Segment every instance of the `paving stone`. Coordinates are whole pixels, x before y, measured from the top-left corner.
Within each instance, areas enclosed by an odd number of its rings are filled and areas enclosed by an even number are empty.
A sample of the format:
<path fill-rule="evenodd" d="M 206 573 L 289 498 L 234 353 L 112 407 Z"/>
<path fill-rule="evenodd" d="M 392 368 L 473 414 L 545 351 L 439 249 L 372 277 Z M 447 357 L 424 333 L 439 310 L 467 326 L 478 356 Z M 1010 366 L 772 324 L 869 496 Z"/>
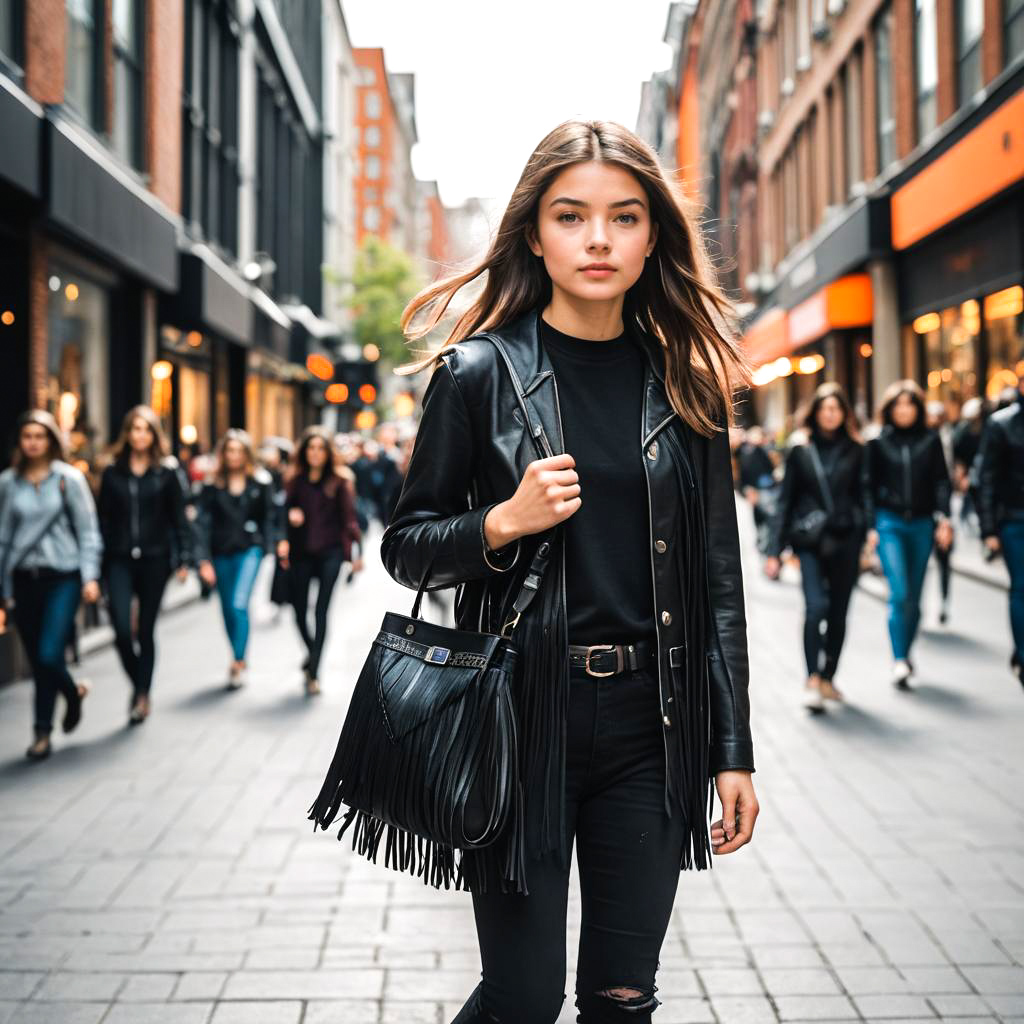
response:
<path fill-rule="evenodd" d="M 889 1018 L 905 1018 L 932 1017 L 936 1014 L 923 997 L 915 995 L 884 994 L 886 995 L 864 995 L 856 996 L 852 999 L 863 1016 L 876 1019 Z"/>
<path fill-rule="evenodd" d="M 283 1001 L 279 1002 L 238 1002 L 234 1003 L 222 1002 L 216 1005 L 210 1024 L 298 1024 L 302 1017 L 303 1007 L 301 1001 Z"/>
<path fill-rule="evenodd" d="M 103 1024 L 208 1024 L 213 1006 L 205 1003 L 174 1004 L 164 1003 L 135 1003 L 114 1005 L 103 1020 Z"/>

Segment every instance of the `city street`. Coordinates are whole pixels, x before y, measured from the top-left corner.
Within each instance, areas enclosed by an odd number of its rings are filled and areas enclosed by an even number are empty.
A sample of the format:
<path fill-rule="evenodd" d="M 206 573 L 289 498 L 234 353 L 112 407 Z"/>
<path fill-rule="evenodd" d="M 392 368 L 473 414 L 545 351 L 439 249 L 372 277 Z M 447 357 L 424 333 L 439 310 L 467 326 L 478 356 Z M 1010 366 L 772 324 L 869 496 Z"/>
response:
<path fill-rule="evenodd" d="M 413 595 L 388 580 L 371 541 L 367 570 L 351 585 L 337 588 L 320 700 L 301 696 L 300 653 L 289 614 L 272 626 L 261 598 L 251 649 L 251 685 L 237 694 L 222 689 L 228 655 L 216 603 L 192 603 L 161 621 L 153 717 L 141 729 L 125 728 L 128 694 L 112 647 L 89 656 L 79 672 L 94 683 L 81 727 L 44 764 L 28 765 L 21 755 L 30 738 L 31 687 L 23 682 L 0 690 L 0 1024 L 447 1024 L 480 976 L 469 895 L 440 893 L 358 859 L 332 835 L 313 834 L 305 815 L 333 750 L 351 684 L 385 608 L 410 608 Z M 854 596 L 847 650 L 837 680 L 849 702 L 814 719 L 801 710 L 800 592 L 794 577 L 769 583 L 750 560 L 747 571 L 752 668 L 751 693 L 760 816 L 753 844 L 702 873 L 683 873 L 659 976 L 659 1024 L 932 1019 L 1024 1021 L 1024 693 L 1007 671 L 1008 631 L 1004 592 L 957 577 L 949 627 L 934 627 L 934 579 L 929 579 L 925 632 L 916 654 L 919 682 L 911 694 L 890 687 L 884 605 L 861 590 Z M 575 1020 L 570 974 L 561 1022 Z M 574 961 L 576 901 L 570 916 L 570 964 Z"/>

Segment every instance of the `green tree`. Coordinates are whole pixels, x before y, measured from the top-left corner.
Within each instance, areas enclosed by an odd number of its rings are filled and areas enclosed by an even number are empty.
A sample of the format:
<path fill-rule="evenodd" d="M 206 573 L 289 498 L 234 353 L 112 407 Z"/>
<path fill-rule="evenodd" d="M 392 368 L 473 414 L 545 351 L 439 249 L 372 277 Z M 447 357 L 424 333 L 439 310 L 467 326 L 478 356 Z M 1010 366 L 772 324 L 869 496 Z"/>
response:
<path fill-rule="evenodd" d="M 371 342 L 378 346 L 383 361 L 392 366 L 408 361 L 411 354 L 399 325 L 400 316 L 407 302 L 421 288 L 421 280 L 412 260 L 407 254 L 373 235 L 365 238 L 356 256 L 351 293 L 346 302 L 352 311 L 355 339 L 361 346 Z"/>

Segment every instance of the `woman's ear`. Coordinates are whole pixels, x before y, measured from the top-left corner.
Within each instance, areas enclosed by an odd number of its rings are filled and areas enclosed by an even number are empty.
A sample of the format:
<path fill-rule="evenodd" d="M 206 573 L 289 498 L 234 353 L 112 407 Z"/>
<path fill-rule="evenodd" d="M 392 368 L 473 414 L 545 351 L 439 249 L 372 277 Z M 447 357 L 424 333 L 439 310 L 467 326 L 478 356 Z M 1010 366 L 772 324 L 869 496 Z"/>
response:
<path fill-rule="evenodd" d="M 543 257 L 542 248 L 537 238 L 535 225 L 531 224 L 526 227 L 524 234 L 527 244 L 533 254 L 538 257 Z"/>
<path fill-rule="evenodd" d="M 652 222 L 648 248 L 646 255 L 648 258 L 652 254 L 657 240 L 659 226 L 656 222 Z"/>

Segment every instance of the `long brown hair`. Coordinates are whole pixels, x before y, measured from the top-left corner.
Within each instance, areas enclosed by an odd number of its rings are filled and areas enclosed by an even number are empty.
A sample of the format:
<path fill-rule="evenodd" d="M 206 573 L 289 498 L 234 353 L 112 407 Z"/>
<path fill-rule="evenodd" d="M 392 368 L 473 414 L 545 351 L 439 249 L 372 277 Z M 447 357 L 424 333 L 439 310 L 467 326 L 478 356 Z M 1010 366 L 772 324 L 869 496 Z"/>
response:
<path fill-rule="evenodd" d="M 141 404 L 132 408 L 124 417 L 119 435 L 112 449 L 112 456 L 114 464 L 122 468 L 127 465 L 131 454 L 129 435 L 135 419 L 143 419 L 150 431 L 152 440 L 148 452 L 150 463 L 155 466 L 164 460 L 169 453 L 169 444 L 161 422 L 151 407 Z"/>
<path fill-rule="evenodd" d="M 827 398 L 834 398 L 842 409 L 844 416 L 842 425 L 839 429 L 845 432 L 851 440 L 860 443 L 860 438 L 858 418 L 843 388 L 836 382 L 826 382 L 819 386 L 798 416 L 798 421 L 803 428 L 812 434 L 818 431 L 817 416 L 821 406 Z"/>
<path fill-rule="evenodd" d="M 913 379 L 906 379 L 893 382 L 888 386 L 883 394 L 878 416 L 881 423 L 888 426 L 894 426 L 892 418 L 892 409 L 899 397 L 905 394 L 910 398 L 917 410 L 917 418 L 910 430 L 922 430 L 927 429 L 925 396 L 921 387 Z"/>
<path fill-rule="evenodd" d="M 536 224 L 539 200 L 561 170 L 582 162 L 601 161 L 617 165 L 632 173 L 647 194 L 653 224 L 658 226 L 657 242 L 639 278 L 624 296 L 623 323 L 640 327 L 663 346 L 666 364 L 666 391 L 673 408 L 689 426 L 708 437 L 731 415 L 733 394 L 749 382 L 749 365 L 733 334 L 736 317 L 731 303 L 717 284 L 692 205 L 675 183 L 669 183 L 652 148 L 628 129 L 614 122 L 571 120 L 561 124 L 542 140 L 529 158 L 486 255 L 469 269 L 435 282 L 409 301 L 400 323 L 410 341 L 421 338 L 437 326 L 460 289 L 487 274 L 480 296 L 459 316 L 441 349 L 395 371 L 407 375 L 435 364 L 445 348 L 476 333 L 502 325 L 546 304 L 553 291 L 544 263 L 531 252 L 527 239 Z M 422 310 L 423 322 L 413 328 L 412 321 Z"/>
<path fill-rule="evenodd" d="M 241 444 L 246 454 L 246 476 L 251 477 L 255 471 L 257 464 L 257 457 L 251 437 L 245 430 L 238 428 L 229 428 L 218 442 L 215 449 L 216 465 L 213 477 L 215 483 L 219 486 L 226 486 L 227 475 L 224 463 L 224 452 L 227 444 L 233 441 Z"/>
<path fill-rule="evenodd" d="M 308 449 L 314 439 L 322 440 L 327 449 L 327 461 L 323 469 L 323 483 L 325 493 L 332 498 L 335 494 L 337 486 L 346 480 L 339 470 L 339 456 L 334 444 L 332 435 L 324 426 L 313 425 L 306 428 L 300 436 L 294 455 L 289 479 L 294 479 L 299 476 L 309 477 L 311 467 L 308 460 Z"/>
<path fill-rule="evenodd" d="M 25 458 L 21 448 L 21 433 L 25 426 L 32 424 L 43 427 L 49 438 L 49 448 L 48 453 L 49 461 L 66 461 L 66 453 L 59 426 L 54 416 L 46 410 L 33 409 L 27 411 L 20 415 L 16 423 L 15 444 L 11 459 L 11 465 L 19 475 L 23 472 Z"/>

